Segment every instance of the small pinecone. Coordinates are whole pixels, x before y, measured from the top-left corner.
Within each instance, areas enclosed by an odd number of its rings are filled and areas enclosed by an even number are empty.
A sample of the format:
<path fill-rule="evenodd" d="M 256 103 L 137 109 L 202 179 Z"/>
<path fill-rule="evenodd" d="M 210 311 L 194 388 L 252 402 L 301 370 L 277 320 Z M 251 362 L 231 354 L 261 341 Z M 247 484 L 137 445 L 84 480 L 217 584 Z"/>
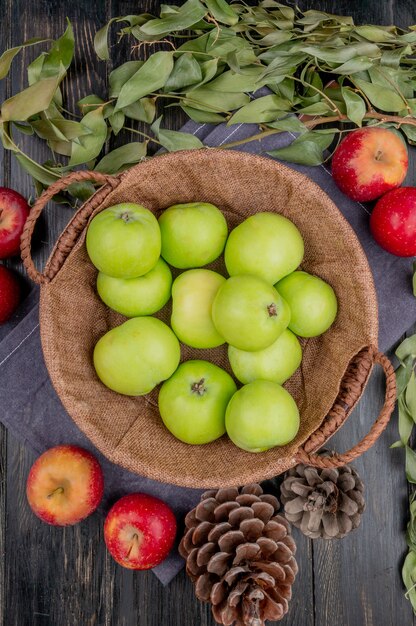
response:
<path fill-rule="evenodd" d="M 347 465 L 336 469 L 318 469 L 300 464 L 287 472 L 281 486 L 281 498 L 287 520 L 299 528 L 307 537 L 328 539 L 341 538 L 359 526 L 365 506 L 365 502 L 363 497 L 364 485 L 355 469 Z"/>
<path fill-rule="evenodd" d="M 203 601 L 211 601 L 214 619 L 220 624 L 243 626 L 263 626 L 266 620 L 279 620 L 286 614 L 291 596 L 291 590 L 298 568 L 294 556 L 296 548 L 288 522 L 278 514 L 279 502 L 273 495 L 264 494 L 259 484 L 251 484 L 241 488 L 226 488 L 204 492 L 198 506 L 189 512 L 185 519 L 186 530 L 179 547 L 180 554 L 186 559 L 186 571 L 195 584 L 196 596 Z"/>

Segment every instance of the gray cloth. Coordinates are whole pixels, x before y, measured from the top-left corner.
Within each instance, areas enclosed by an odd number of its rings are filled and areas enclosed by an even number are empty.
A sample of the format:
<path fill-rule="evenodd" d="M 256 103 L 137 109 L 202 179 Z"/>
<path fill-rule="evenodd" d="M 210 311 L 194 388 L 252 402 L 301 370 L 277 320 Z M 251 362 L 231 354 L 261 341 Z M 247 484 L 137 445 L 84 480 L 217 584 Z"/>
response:
<path fill-rule="evenodd" d="M 183 516 L 199 499 L 200 491 L 159 483 L 128 472 L 106 460 L 75 425 L 64 409 L 52 386 L 43 360 L 39 332 L 38 307 L 38 289 L 34 288 L 11 322 L 0 327 L 0 419 L 13 434 L 39 454 L 51 446 L 64 443 L 81 445 L 95 453 L 102 464 L 105 478 L 105 497 L 100 507 L 102 515 L 113 502 L 123 494 L 136 491 L 148 492 L 165 500 L 173 509 L 178 517 L 180 533 Z M 327 166 L 307 167 L 294 165 L 295 169 L 307 174 L 329 194 L 356 231 L 367 254 L 375 278 L 380 310 L 380 346 L 383 350 L 391 346 L 416 319 L 415 304 L 410 285 L 411 261 L 394 257 L 382 251 L 373 241 L 368 230 L 369 211 L 366 207 L 348 199 L 335 186 Z M 193 133 L 210 146 L 219 146 L 229 141 L 241 139 L 257 132 L 256 125 L 217 126 L 199 125 L 189 122 L 183 130 Z M 238 147 L 248 152 L 259 153 L 288 144 L 294 138 L 287 133 L 271 137 L 261 142 L 257 141 Z M 175 549 L 166 561 L 153 570 L 163 584 L 167 584 L 182 567 L 183 562 Z"/>

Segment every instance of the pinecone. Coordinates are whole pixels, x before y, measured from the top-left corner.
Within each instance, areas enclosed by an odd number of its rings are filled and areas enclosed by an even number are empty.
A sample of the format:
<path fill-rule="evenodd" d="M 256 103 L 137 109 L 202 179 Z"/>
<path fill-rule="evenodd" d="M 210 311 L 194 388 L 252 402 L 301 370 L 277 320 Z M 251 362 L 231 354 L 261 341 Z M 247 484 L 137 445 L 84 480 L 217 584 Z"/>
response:
<path fill-rule="evenodd" d="M 363 497 L 364 485 L 355 469 L 347 465 L 336 469 L 318 469 L 300 464 L 287 472 L 281 486 L 281 497 L 286 518 L 307 536 L 313 538 L 341 538 L 359 526 L 365 506 L 365 502 Z"/>
<path fill-rule="evenodd" d="M 186 559 L 186 571 L 195 584 L 196 596 L 203 601 L 211 601 L 214 619 L 220 624 L 243 626 L 263 626 L 266 620 L 279 620 L 287 613 L 293 583 L 298 569 L 294 556 L 296 548 L 288 522 L 278 514 L 279 502 L 273 495 L 264 494 L 259 484 L 251 484 L 241 488 L 228 488 L 204 492 L 198 506 L 189 512 L 185 519 L 186 530 L 179 547 L 180 554 Z"/>

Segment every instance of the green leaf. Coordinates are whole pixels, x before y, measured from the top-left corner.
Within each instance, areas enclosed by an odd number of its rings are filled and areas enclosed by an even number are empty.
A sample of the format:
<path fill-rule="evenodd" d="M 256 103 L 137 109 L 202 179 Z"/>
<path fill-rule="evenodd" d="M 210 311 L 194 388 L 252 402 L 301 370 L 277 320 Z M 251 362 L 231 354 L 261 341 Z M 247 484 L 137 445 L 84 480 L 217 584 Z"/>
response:
<path fill-rule="evenodd" d="M 250 100 L 249 96 L 244 93 L 230 93 L 220 92 L 213 90 L 206 86 L 202 87 L 186 93 L 185 98 L 182 102 L 183 105 L 198 109 L 205 110 L 209 112 L 213 112 L 218 113 L 231 111 L 239 108 L 247 104 Z"/>
<path fill-rule="evenodd" d="M 3 103 L 1 109 L 1 117 L 3 121 L 25 121 L 35 114 L 47 109 L 52 101 L 58 85 L 58 77 L 43 79 L 20 92 L 10 98 Z"/>
<path fill-rule="evenodd" d="M 173 52 L 162 51 L 152 54 L 149 58 L 123 86 L 120 91 L 116 106 L 116 111 L 122 109 L 145 96 L 163 87 L 165 84 L 173 68 Z"/>
<path fill-rule="evenodd" d="M 164 148 L 170 152 L 181 150 L 189 150 L 203 148 L 203 143 L 194 135 L 188 133 L 169 130 L 160 128 L 161 117 L 150 127 Z"/>
<path fill-rule="evenodd" d="M 118 97 L 122 87 L 138 70 L 142 66 L 144 62 L 142 61 L 128 61 L 115 69 L 110 73 L 109 78 L 109 94 L 110 98 Z"/>
<path fill-rule="evenodd" d="M 356 78 L 353 80 L 368 98 L 372 104 L 383 111 L 394 112 L 398 112 L 402 110 L 404 105 L 403 101 L 399 94 L 392 90 L 387 88 L 387 87 L 372 83 Z"/>
<path fill-rule="evenodd" d="M 405 361 L 406 357 L 410 356 L 412 359 L 416 359 L 416 334 L 408 337 L 400 344 L 395 353 L 397 357 L 402 363 Z"/>
<path fill-rule="evenodd" d="M 79 182 L 73 183 L 69 186 L 67 190 L 69 194 L 75 198 L 80 200 L 84 202 L 89 199 L 90 196 L 95 192 L 95 188 L 92 182 L 88 181 Z"/>
<path fill-rule="evenodd" d="M 410 497 L 409 508 L 410 518 L 407 527 L 406 537 L 408 546 L 412 550 L 416 550 L 416 498 L 414 492 L 411 498 Z"/>
<path fill-rule="evenodd" d="M 152 123 L 154 119 L 156 111 L 156 107 L 155 98 L 143 98 L 138 101 L 128 106 L 123 108 L 123 112 L 125 113 L 126 117 L 133 119 L 137 121 L 141 121 L 147 123 Z"/>
<path fill-rule="evenodd" d="M 406 446 L 406 475 L 408 482 L 413 483 L 411 484 L 416 484 L 416 453 L 408 446 Z"/>
<path fill-rule="evenodd" d="M 369 41 L 379 43 L 389 42 L 394 40 L 394 35 L 382 27 L 379 26 L 367 25 L 355 27 L 355 32 Z"/>
<path fill-rule="evenodd" d="M 13 126 L 23 133 L 30 136 L 34 134 L 34 130 L 32 126 L 32 125 L 25 124 L 18 122 L 14 121 L 16 122 L 13 122 Z"/>
<path fill-rule="evenodd" d="M 303 52 L 329 63 L 345 63 L 355 57 L 376 57 L 380 55 L 380 50 L 378 46 L 374 44 L 366 42 L 353 43 L 345 44 L 336 48 L 332 47 L 326 47 L 321 45 L 311 46 L 309 45 L 298 48 Z"/>
<path fill-rule="evenodd" d="M 233 26 L 238 22 L 239 18 L 237 14 L 229 4 L 224 0 L 204 0 L 207 6 L 209 11 L 218 22 Z"/>
<path fill-rule="evenodd" d="M 403 396 L 400 396 L 398 402 L 399 417 L 398 424 L 400 439 L 403 446 L 406 446 L 408 442 L 413 428 L 414 422 L 411 415 L 410 415 L 403 398 Z"/>
<path fill-rule="evenodd" d="M 125 115 L 123 111 L 118 111 L 110 115 L 108 119 L 114 134 L 115 135 L 117 135 L 123 127 L 124 125 L 125 119 Z"/>
<path fill-rule="evenodd" d="M 243 107 L 238 110 L 231 118 L 227 124 L 230 125 L 243 122 L 248 123 L 259 123 L 275 121 L 279 117 L 285 114 L 284 113 L 290 109 L 290 103 L 276 95 L 267 95 L 253 100 Z"/>
<path fill-rule="evenodd" d="M 267 123 L 270 127 L 284 131 L 298 133 L 302 133 L 309 132 L 307 128 L 299 119 L 296 115 L 291 115 L 275 122 Z"/>
<path fill-rule="evenodd" d="M 244 72 L 240 74 L 236 73 L 231 70 L 223 72 L 222 74 L 210 82 L 207 86 L 210 89 L 216 91 L 232 93 L 251 92 L 258 88 L 257 81 L 263 72 L 263 68 L 259 66 L 247 67 Z"/>
<path fill-rule="evenodd" d="M 24 170 L 26 171 L 36 180 L 47 186 L 48 186 L 55 182 L 61 176 L 52 172 L 47 168 L 43 167 L 29 159 L 29 158 L 22 154 L 15 154 L 16 159 Z"/>
<path fill-rule="evenodd" d="M 77 103 L 77 105 L 80 109 L 84 116 L 87 112 L 90 112 L 104 104 L 104 100 L 95 94 L 91 94 L 81 99 Z"/>
<path fill-rule="evenodd" d="M 412 356 L 408 355 L 404 359 L 403 363 L 396 370 L 396 374 L 397 396 L 399 397 L 404 390 L 407 385 L 411 375 L 412 371 L 413 360 Z"/>
<path fill-rule="evenodd" d="M 82 119 L 81 124 L 87 134 L 80 138 L 80 143 L 73 143 L 71 157 L 69 164 L 71 167 L 88 162 L 96 158 L 100 152 L 106 140 L 107 134 L 107 125 L 103 117 L 102 108 L 90 112 Z"/>
<path fill-rule="evenodd" d="M 413 264 L 413 276 L 412 280 L 413 294 L 416 298 L 416 261 L 414 261 Z"/>
<path fill-rule="evenodd" d="M 181 105 L 181 107 L 184 111 L 190 118 L 192 120 L 198 123 L 211 123 L 216 124 L 221 123 L 226 121 L 224 117 L 221 114 L 198 110 L 187 106 Z"/>
<path fill-rule="evenodd" d="M 282 160 L 305 165 L 318 165 L 322 163 L 324 159 L 323 152 L 332 143 L 335 133 L 322 134 L 317 131 L 311 131 L 302 135 L 296 139 L 287 147 L 274 150 L 268 152 L 269 155 Z"/>
<path fill-rule="evenodd" d="M 102 173 L 115 174 L 139 162 L 142 158 L 146 156 L 147 146 L 147 142 L 131 142 L 113 150 L 106 155 L 99 161 L 94 170 Z"/>
<path fill-rule="evenodd" d="M 109 54 L 108 41 L 108 35 L 109 29 L 112 23 L 119 18 L 111 18 L 109 22 L 96 33 L 94 39 L 94 48 L 97 55 L 100 59 L 105 60 L 109 60 L 110 56 Z"/>
<path fill-rule="evenodd" d="M 202 80 L 202 73 L 200 65 L 192 55 L 190 52 L 183 54 L 175 61 L 173 69 L 167 81 L 164 86 L 164 91 L 175 91 L 187 86 L 198 83 Z"/>
<path fill-rule="evenodd" d="M 408 598 L 412 605 L 414 612 L 416 612 L 416 586 L 415 588 L 416 580 L 416 552 L 410 550 L 407 555 L 404 562 L 402 570 L 402 578 L 407 591 L 405 595 Z"/>
<path fill-rule="evenodd" d="M 366 112 L 366 108 L 364 100 L 356 93 L 350 88 L 341 86 L 341 90 L 342 96 L 345 102 L 347 111 L 347 115 L 350 120 L 358 126 L 361 127 L 364 116 Z"/>
<path fill-rule="evenodd" d="M 411 376 L 407 385 L 405 393 L 405 399 L 407 408 L 410 415 L 416 424 L 416 379 L 414 371 L 412 371 Z"/>
<path fill-rule="evenodd" d="M 196 84 L 191 86 L 189 90 L 196 89 L 209 82 L 216 75 L 218 67 L 218 59 L 216 58 L 205 62 L 200 64 L 202 75 L 202 80 Z"/>
<path fill-rule="evenodd" d="M 68 69 L 72 61 L 74 52 L 74 35 L 72 26 L 70 21 L 67 18 L 68 25 L 63 35 L 54 42 L 50 50 L 45 57 L 42 68 L 41 77 L 45 78 L 58 75 L 61 73 L 61 65 L 66 70 Z"/>
<path fill-rule="evenodd" d="M 8 49 L 0 56 L 0 80 L 6 77 L 10 69 L 12 61 L 17 54 L 23 49 L 27 47 L 32 46 L 38 43 L 42 43 L 50 40 L 41 38 L 40 38 L 33 38 L 28 40 L 19 46 Z"/>
<path fill-rule="evenodd" d="M 416 126 L 404 123 L 400 126 L 401 130 L 406 136 L 411 143 L 416 143 Z"/>
<path fill-rule="evenodd" d="M 176 13 L 171 13 L 168 17 L 152 19 L 141 25 L 140 30 L 145 36 L 151 37 L 168 34 L 173 31 L 182 30 L 189 28 L 204 17 L 207 11 L 205 7 L 197 0 L 187 0 L 179 9 Z"/>
<path fill-rule="evenodd" d="M 331 70 L 334 74 L 347 75 L 354 74 L 358 72 L 367 70 L 373 66 L 373 61 L 367 57 L 362 56 L 360 57 L 355 57 L 349 60 L 343 64 Z"/>

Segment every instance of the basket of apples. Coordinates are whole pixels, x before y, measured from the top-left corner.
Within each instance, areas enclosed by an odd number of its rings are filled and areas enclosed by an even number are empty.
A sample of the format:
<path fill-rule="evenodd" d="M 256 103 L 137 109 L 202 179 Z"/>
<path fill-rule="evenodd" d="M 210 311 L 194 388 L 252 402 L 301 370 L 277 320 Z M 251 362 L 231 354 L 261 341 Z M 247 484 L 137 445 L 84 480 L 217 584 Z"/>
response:
<path fill-rule="evenodd" d="M 69 415 L 104 455 L 125 468 L 158 480 L 191 487 L 218 487 L 258 481 L 274 476 L 301 462 L 322 467 L 337 467 L 350 461 L 371 446 L 386 426 L 395 402 L 395 375 L 387 358 L 377 350 L 378 323 L 375 290 L 367 260 L 354 232 L 327 195 L 308 178 L 276 162 L 240 152 L 199 150 L 166 154 L 149 160 L 116 177 L 90 172 L 76 172 L 52 185 L 34 205 L 22 236 L 22 256 L 30 277 L 41 285 L 40 322 L 43 353 L 53 383 Z M 103 185 L 76 213 L 60 237 L 42 273 L 36 269 L 30 255 L 30 242 L 36 220 L 52 196 L 74 181 L 92 179 Z M 361 396 L 375 362 L 384 368 L 387 381 L 385 403 L 369 433 L 347 453 L 321 457 L 316 452 L 345 420 Z"/>

